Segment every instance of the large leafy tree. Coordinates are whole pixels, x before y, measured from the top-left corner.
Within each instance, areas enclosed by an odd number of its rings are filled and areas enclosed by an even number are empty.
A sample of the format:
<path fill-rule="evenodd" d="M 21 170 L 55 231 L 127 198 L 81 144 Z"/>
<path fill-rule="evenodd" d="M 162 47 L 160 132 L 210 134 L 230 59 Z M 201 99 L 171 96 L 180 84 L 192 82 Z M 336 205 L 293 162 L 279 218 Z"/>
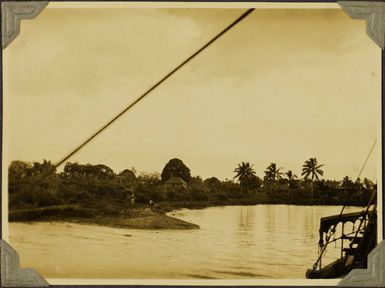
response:
<path fill-rule="evenodd" d="M 8 174 L 10 181 L 17 181 L 29 176 L 31 176 L 32 170 L 31 172 L 32 167 L 31 163 L 22 161 L 12 161 L 12 162 L 9 167 Z"/>
<path fill-rule="evenodd" d="M 92 165 L 91 171 L 92 171 L 91 173 L 98 178 L 113 178 L 115 175 L 114 171 L 109 167 L 107 165 L 101 164 L 97 164 L 99 165 Z"/>
<path fill-rule="evenodd" d="M 118 175 L 120 178 L 127 182 L 135 182 L 137 180 L 136 177 L 135 173 L 134 171 L 129 169 L 124 169 L 126 170 L 121 171 Z"/>
<path fill-rule="evenodd" d="M 33 176 L 42 175 L 47 176 L 51 176 L 55 174 L 56 173 L 56 169 L 55 165 L 50 162 L 51 161 L 44 160 L 42 163 L 36 162 L 33 163 L 33 165 L 31 169 L 31 173 Z"/>
<path fill-rule="evenodd" d="M 245 186 L 247 190 L 248 189 L 249 183 L 252 177 L 255 177 L 255 173 L 256 174 L 252 166 L 249 162 L 242 162 L 240 165 L 239 163 L 236 169 L 235 167 L 234 173 L 236 173 L 236 174 L 233 179 L 238 179 L 240 183 L 241 191 L 242 194 Z"/>
<path fill-rule="evenodd" d="M 320 164 L 318 163 L 316 158 L 311 158 L 308 160 L 306 160 L 302 167 L 302 172 L 301 174 L 306 180 L 310 178 L 311 180 L 311 191 L 312 199 L 314 196 L 314 179 L 318 180 L 321 175 L 322 177 L 324 173 L 321 169 L 321 167 L 325 165 L 324 164 Z"/>
<path fill-rule="evenodd" d="M 94 165 L 90 164 L 84 164 L 86 165 L 75 163 L 73 163 L 67 162 L 64 168 L 64 173 L 69 176 L 72 177 L 77 176 L 95 178 L 95 179 L 99 178 L 104 179 L 109 178 L 113 178 L 115 174 L 113 170 L 109 167 L 103 164 Z"/>
<path fill-rule="evenodd" d="M 221 183 L 219 179 L 215 177 L 211 177 L 206 179 L 205 178 L 204 182 L 203 182 L 210 192 L 218 192 L 219 188 L 220 190 Z"/>
<path fill-rule="evenodd" d="M 190 170 L 183 162 L 183 161 L 177 158 L 173 158 L 166 164 L 162 171 L 161 176 L 162 181 L 166 181 L 172 177 L 178 177 L 182 178 L 185 182 L 190 182 L 191 177 Z"/>

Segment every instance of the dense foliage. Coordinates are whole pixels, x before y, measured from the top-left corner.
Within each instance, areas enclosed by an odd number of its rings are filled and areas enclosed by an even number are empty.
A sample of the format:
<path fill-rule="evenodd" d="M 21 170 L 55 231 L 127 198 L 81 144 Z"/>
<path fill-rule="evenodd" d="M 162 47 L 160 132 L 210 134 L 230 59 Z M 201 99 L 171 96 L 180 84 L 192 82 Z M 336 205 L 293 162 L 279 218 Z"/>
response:
<path fill-rule="evenodd" d="M 365 205 L 377 186 L 369 179 L 353 181 L 347 176 L 340 181 L 321 179 L 323 172 L 315 157 L 306 161 L 303 167 L 303 179 L 299 179 L 291 170 L 285 171 L 272 162 L 266 169 L 263 180 L 257 176 L 251 164 L 247 162 L 243 162 L 236 167 L 234 171 L 236 181 L 227 179 L 222 181 L 215 177 L 211 177 L 204 180 L 198 176 L 191 177 L 189 168 L 180 160 L 175 158 L 170 160 L 161 173 L 138 173 L 133 169 L 126 169 L 117 174 L 109 167 L 102 164 L 95 165 L 89 164 L 67 163 L 62 172 L 57 172 L 56 167 L 50 162 L 45 160 L 41 163 L 31 163 L 20 161 L 13 161 L 9 167 L 9 205 L 11 209 L 33 208 L 60 205 L 78 204 L 84 206 L 104 205 L 113 201 L 129 206 L 134 204 L 147 203 L 151 200 L 157 202 L 199 203 L 214 204 L 249 204 L 266 203 L 311 204 L 327 205 L 334 204 Z M 170 186 L 164 182 L 172 176 L 180 177 L 188 183 L 187 187 Z"/>
<path fill-rule="evenodd" d="M 174 177 L 180 177 L 185 181 L 188 183 L 191 179 L 190 170 L 183 162 L 183 161 L 177 158 L 174 158 L 169 161 L 165 166 L 161 174 L 161 177 L 162 181 L 167 181 L 169 178 Z"/>

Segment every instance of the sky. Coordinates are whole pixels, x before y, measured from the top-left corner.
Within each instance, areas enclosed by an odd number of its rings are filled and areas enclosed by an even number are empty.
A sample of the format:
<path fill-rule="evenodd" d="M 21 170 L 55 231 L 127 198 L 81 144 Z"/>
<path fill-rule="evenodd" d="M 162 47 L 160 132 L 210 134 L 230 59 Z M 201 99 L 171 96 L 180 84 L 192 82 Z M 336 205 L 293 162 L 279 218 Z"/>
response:
<path fill-rule="evenodd" d="M 165 164 L 172 158 L 179 158 L 190 168 L 192 176 L 199 175 L 203 178 L 215 176 L 220 179 L 233 178 L 236 165 L 242 161 L 252 163 L 258 176 L 263 177 L 263 171 L 272 162 L 300 176 L 303 162 L 313 156 L 322 164 L 326 179 L 342 179 L 346 174 L 355 179 L 379 133 L 380 109 L 380 50 L 366 34 L 364 21 L 350 19 L 341 9 L 257 9 L 245 19 L 151 93 L 141 102 L 71 158 L 71 162 L 99 164 L 104 163 L 117 172 L 133 167 L 138 171 L 161 172 Z M 47 7 L 36 19 L 22 21 L 21 33 L 4 51 L 4 113 L 6 129 L 4 137 L 7 164 L 14 160 L 35 161 L 50 160 L 55 163 L 60 160 L 146 90 L 243 13 L 245 9 L 92 9 L 88 8 L 56 9 Z M 361 176 L 376 179 L 379 153 L 375 150 Z"/>

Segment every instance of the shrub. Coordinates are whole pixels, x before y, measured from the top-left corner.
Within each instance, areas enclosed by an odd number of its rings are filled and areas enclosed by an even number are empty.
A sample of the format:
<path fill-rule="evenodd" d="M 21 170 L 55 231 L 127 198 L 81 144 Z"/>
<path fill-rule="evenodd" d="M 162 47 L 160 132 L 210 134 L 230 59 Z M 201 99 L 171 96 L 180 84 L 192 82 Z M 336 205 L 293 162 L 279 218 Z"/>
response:
<path fill-rule="evenodd" d="M 196 190 L 192 190 L 190 194 L 192 199 L 196 201 L 207 201 L 209 199 L 207 194 L 201 191 Z"/>
<path fill-rule="evenodd" d="M 229 199 L 229 198 L 227 194 L 223 193 L 218 193 L 213 196 L 218 200 L 223 201 L 225 201 Z"/>

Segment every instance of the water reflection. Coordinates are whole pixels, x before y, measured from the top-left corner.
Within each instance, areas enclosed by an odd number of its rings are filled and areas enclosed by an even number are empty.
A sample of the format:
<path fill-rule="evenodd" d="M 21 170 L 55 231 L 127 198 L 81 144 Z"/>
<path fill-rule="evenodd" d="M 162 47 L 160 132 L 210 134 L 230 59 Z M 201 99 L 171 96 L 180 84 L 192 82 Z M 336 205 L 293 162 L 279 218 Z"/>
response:
<path fill-rule="evenodd" d="M 253 206 L 243 206 L 239 208 L 240 212 L 240 226 L 244 226 L 249 227 L 253 226 L 255 223 L 255 210 Z"/>
<path fill-rule="evenodd" d="M 151 231 L 127 229 L 117 229 L 105 227 L 62 223 L 38 223 L 32 224 L 10 223 L 10 242 L 19 253 L 24 267 L 33 267 L 48 278 L 159 278 L 180 279 L 191 278 L 210 279 L 215 278 L 224 279 L 247 278 L 304 278 L 305 272 L 313 263 L 317 256 L 318 233 L 320 217 L 339 213 L 340 207 L 321 207 L 278 205 L 259 205 L 255 206 L 239 206 L 215 207 L 199 210 L 184 210 L 173 212 L 173 216 L 200 225 L 201 230 L 173 231 Z M 339 253 L 339 249 L 328 251 L 327 256 L 331 259 Z M 347 211 L 358 210 L 353 208 Z"/>

